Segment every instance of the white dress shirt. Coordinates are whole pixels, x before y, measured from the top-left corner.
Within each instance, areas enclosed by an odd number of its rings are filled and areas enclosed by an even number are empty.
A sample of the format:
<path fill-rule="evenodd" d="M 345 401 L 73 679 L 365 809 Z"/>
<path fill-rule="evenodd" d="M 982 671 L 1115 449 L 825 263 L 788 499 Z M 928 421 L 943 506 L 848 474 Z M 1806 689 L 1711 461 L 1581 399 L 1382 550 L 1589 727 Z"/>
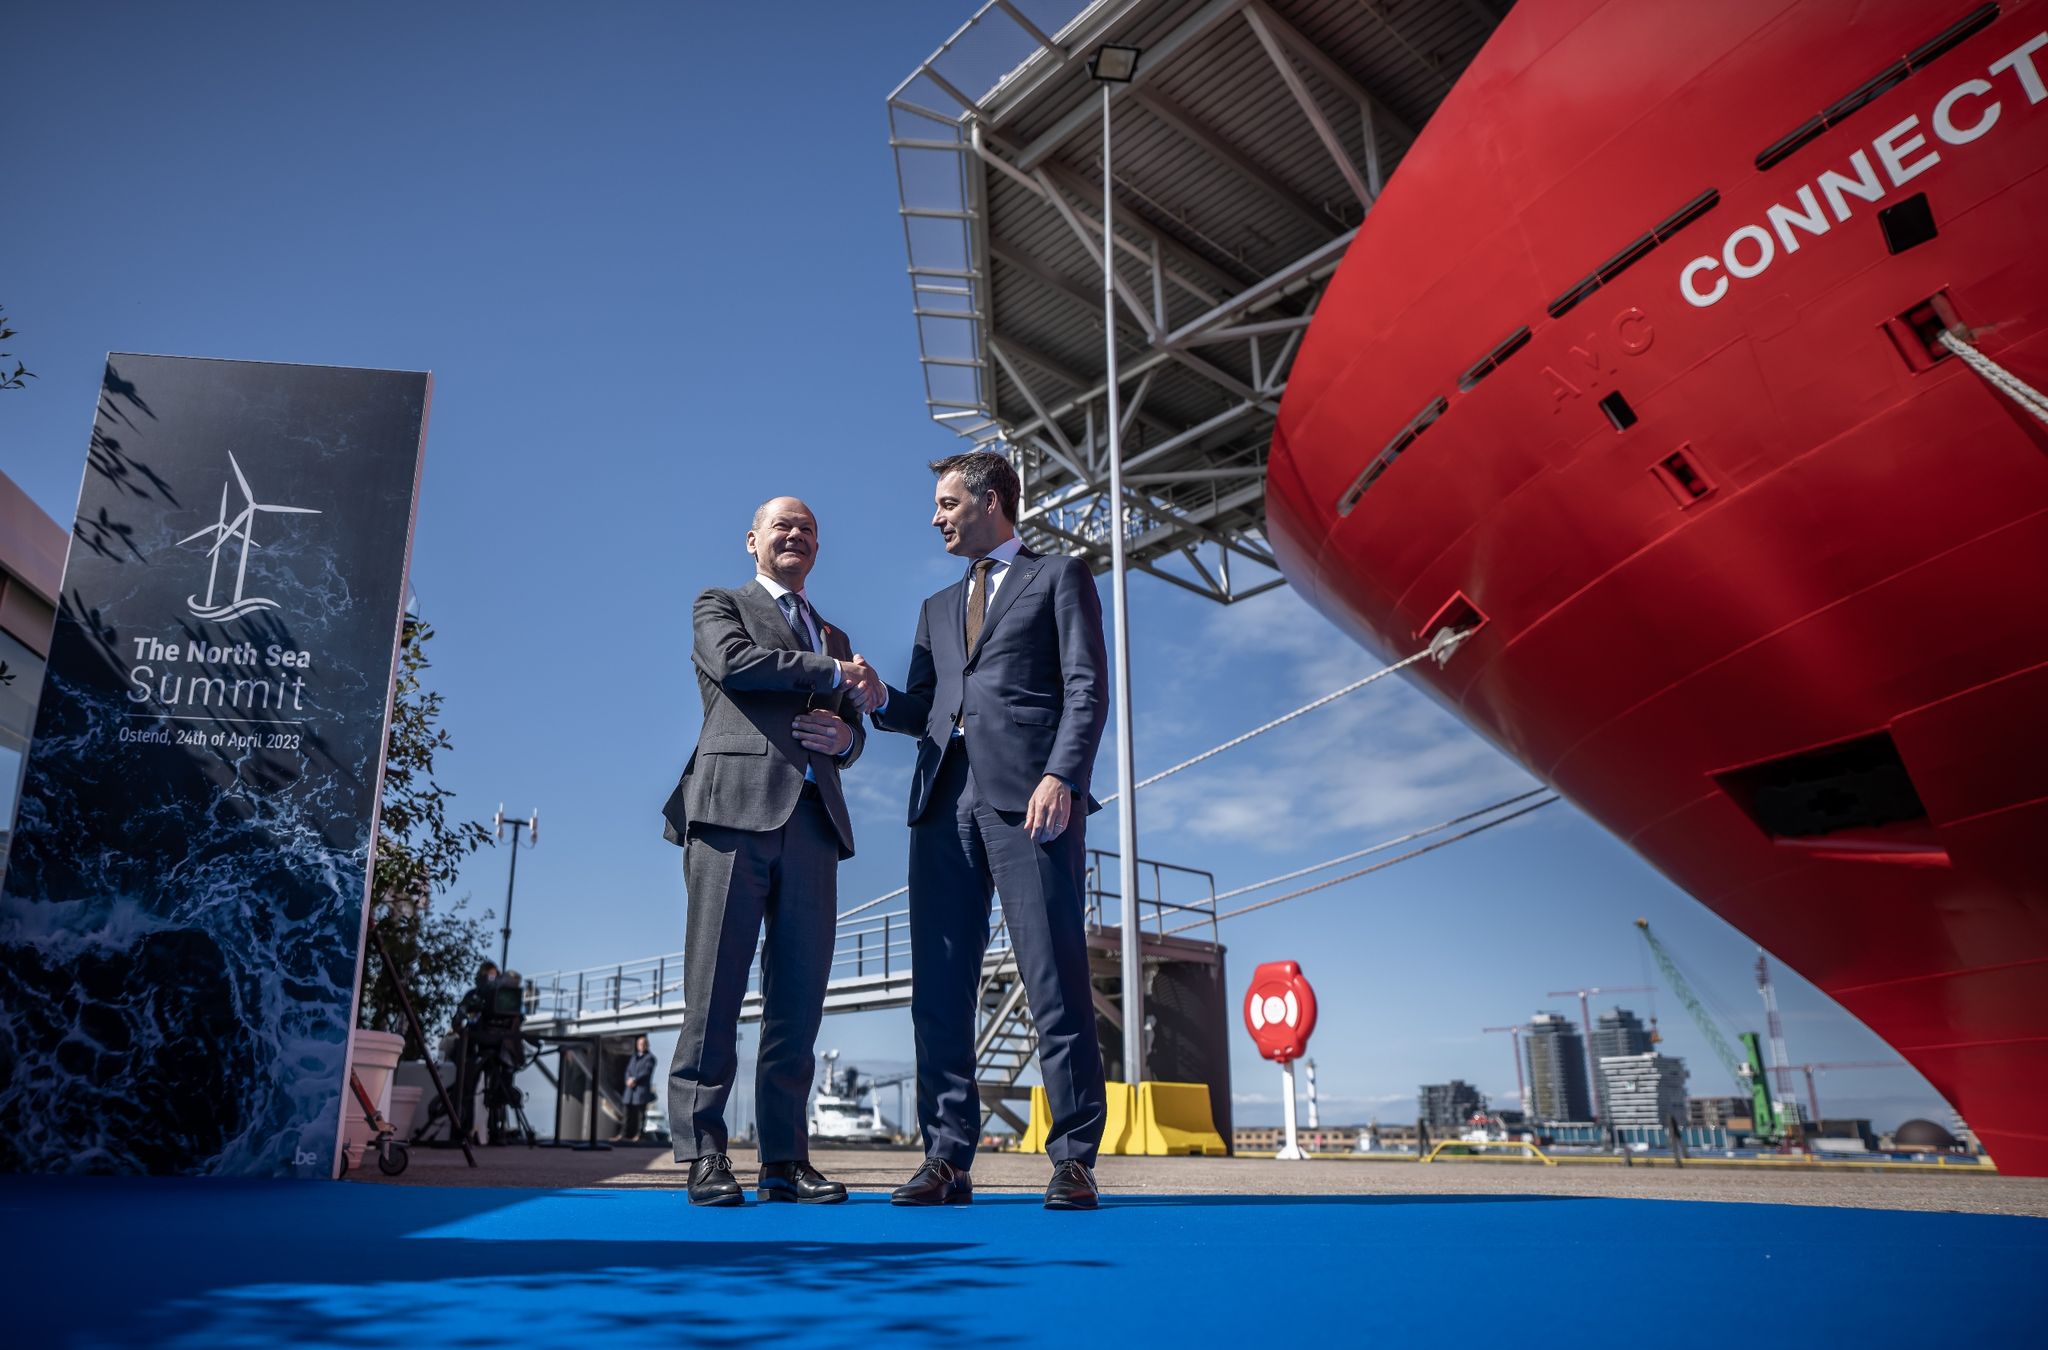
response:
<path fill-rule="evenodd" d="M 798 610 L 814 652 L 826 654 L 822 635 L 817 626 L 818 621 L 805 590 L 793 591 L 765 573 L 757 573 L 756 580 L 776 601 L 779 608 L 783 596 L 794 594 L 804 603 Z M 836 661 L 830 688 L 838 688 L 842 675 Z M 816 781 L 814 771 L 807 765 L 805 769 L 806 780 Z M 835 757 L 842 759 L 852 752 L 850 744 L 848 750 Z"/>
<path fill-rule="evenodd" d="M 995 564 L 989 569 L 986 581 L 985 614 L 992 608 L 998 590 L 1022 547 L 1022 540 L 1014 535 L 983 556 Z M 956 721 L 951 736 L 956 739 L 964 737 L 964 727 Z M 972 592 L 973 564 L 971 562 L 968 574 L 968 597 Z"/>
<path fill-rule="evenodd" d="M 798 612 L 804 616 L 804 627 L 810 638 L 812 650 L 821 653 L 825 651 L 822 635 L 816 626 L 815 611 L 811 607 L 806 590 L 793 591 L 775 579 L 765 574 L 758 574 L 756 579 L 777 603 L 779 608 L 783 596 L 794 594 L 803 601 L 803 606 Z M 839 673 L 835 667 L 833 687 L 838 687 Z"/>
<path fill-rule="evenodd" d="M 991 607 L 1002 582 L 1022 547 L 1022 540 L 1014 535 L 984 556 L 996 563 L 989 571 L 987 581 L 987 602 Z M 971 591 L 972 579 L 972 566 L 969 571 L 969 586 Z"/>

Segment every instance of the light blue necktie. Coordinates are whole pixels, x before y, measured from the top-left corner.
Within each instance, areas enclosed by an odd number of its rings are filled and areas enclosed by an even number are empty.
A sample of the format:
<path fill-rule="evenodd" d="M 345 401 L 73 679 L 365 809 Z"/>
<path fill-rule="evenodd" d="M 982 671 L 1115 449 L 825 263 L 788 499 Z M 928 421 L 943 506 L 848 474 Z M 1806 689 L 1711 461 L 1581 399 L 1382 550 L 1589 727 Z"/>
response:
<path fill-rule="evenodd" d="M 816 652 L 817 647 L 807 612 L 808 608 L 801 596 L 794 592 L 786 592 L 779 600 L 786 620 L 793 632 L 808 651 Z"/>

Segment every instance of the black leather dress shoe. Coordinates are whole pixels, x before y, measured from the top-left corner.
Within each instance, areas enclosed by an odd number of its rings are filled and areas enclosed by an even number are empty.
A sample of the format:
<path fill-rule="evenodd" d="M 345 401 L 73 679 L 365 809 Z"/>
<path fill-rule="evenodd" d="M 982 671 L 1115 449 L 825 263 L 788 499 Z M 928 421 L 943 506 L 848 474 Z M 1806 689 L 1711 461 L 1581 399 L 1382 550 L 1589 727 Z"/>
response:
<path fill-rule="evenodd" d="M 1044 1207 L 1053 1210 L 1092 1210 L 1097 1208 L 1099 1192 L 1089 1167 L 1076 1160 L 1068 1160 L 1057 1164 L 1045 1193 Z"/>
<path fill-rule="evenodd" d="M 688 1198 L 691 1205 L 712 1206 L 736 1206 L 744 1203 L 744 1192 L 733 1173 L 730 1159 L 724 1154 L 704 1154 L 691 1161 L 688 1179 Z"/>
<path fill-rule="evenodd" d="M 891 1204 L 901 1206 L 965 1205 L 972 1202 L 972 1184 L 968 1174 L 940 1158 L 927 1158 L 908 1183 L 895 1189 L 891 1195 Z"/>
<path fill-rule="evenodd" d="M 841 1183 L 827 1179 L 805 1160 L 762 1164 L 757 1183 L 758 1198 L 764 1202 L 791 1202 L 821 1204 L 839 1203 L 847 1199 L 847 1188 Z"/>

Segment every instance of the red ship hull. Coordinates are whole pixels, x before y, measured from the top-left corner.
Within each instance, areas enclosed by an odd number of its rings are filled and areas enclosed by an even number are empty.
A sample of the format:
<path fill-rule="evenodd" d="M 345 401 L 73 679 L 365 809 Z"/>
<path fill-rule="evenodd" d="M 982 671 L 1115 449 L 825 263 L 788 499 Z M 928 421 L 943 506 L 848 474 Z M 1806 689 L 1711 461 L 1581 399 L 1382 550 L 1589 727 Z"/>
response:
<path fill-rule="evenodd" d="M 1311 602 L 1370 648 L 1405 656 L 1453 620 L 1483 626 L 1427 685 L 1462 716 L 1722 916 L 1821 987 L 1907 1057 L 1960 1110 L 2004 1172 L 2048 1175 L 2048 427 L 1932 342 L 1944 317 L 1970 328 L 1979 349 L 2035 388 L 2048 385 L 2048 3 L 1977 6 L 1965 0 L 1523 0 L 1502 24 L 1405 160 L 1332 283 L 1289 381 L 1268 477 L 1268 523 L 1288 576 Z"/>

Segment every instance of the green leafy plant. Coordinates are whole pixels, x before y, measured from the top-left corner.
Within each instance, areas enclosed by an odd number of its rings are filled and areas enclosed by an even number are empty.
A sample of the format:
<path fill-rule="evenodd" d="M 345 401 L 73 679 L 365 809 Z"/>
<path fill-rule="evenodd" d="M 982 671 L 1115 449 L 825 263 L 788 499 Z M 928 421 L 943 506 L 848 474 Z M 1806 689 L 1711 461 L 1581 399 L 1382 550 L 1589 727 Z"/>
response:
<path fill-rule="evenodd" d="M 488 911 L 474 919 L 463 914 L 464 902 L 435 903 L 456 880 L 463 860 L 491 839 L 489 829 L 479 822 L 452 820 L 448 812 L 449 791 L 434 781 L 434 756 L 453 747 L 447 732 L 439 723 L 443 696 L 426 688 L 421 677 L 431 664 L 425 647 L 434 635 L 432 626 L 408 620 L 397 679 L 373 857 L 371 912 L 429 1037 L 446 1028 L 479 963 L 488 956 Z M 401 1007 L 373 941 L 364 957 L 359 1024 L 367 1029 L 398 1033 L 408 1032 Z M 408 1038 L 406 1057 L 418 1058 L 424 1050 Z"/>
<path fill-rule="evenodd" d="M 13 354 L 0 350 L 0 390 L 23 389 L 26 380 L 36 378 L 18 359 L 11 374 L 4 371 L 4 361 Z M 4 313 L 4 305 L 0 305 L 0 343 L 17 335 Z"/>

